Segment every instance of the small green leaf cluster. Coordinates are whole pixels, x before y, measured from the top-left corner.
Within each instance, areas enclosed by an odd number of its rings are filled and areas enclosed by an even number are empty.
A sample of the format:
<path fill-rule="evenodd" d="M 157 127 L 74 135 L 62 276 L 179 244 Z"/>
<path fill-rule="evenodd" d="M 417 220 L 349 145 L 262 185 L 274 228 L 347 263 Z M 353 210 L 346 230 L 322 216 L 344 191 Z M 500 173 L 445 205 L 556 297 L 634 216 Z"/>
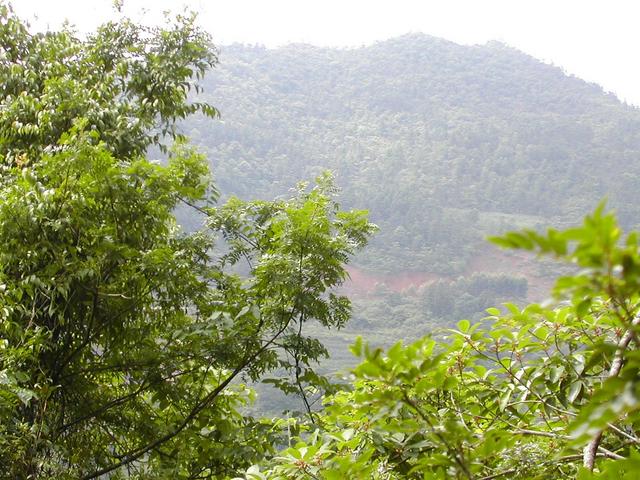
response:
<path fill-rule="evenodd" d="M 279 335 L 275 343 L 287 355 L 281 356 L 271 347 L 263 352 L 264 363 L 290 375 L 265 380 L 287 393 L 300 394 L 306 403 L 307 386 L 331 389 L 330 383 L 312 370 L 311 364 L 328 355 L 325 347 L 316 339 L 303 335 L 306 322 L 315 321 L 327 328 L 341 329 L 350 318 L 351 304 L 348 297 L 331 292 L 332 288 L 341 284 L 348 276 L 343 266 L 355 252 L 364 246 L 377 227 L 368 222 L 366 211 L 341 211 L 335 200 L 335 188 L 330 174 L 326 173 L 317 179 L 317 186 L 309 190 L 307 184 L 300 184 L 295 198 L 287 201 L 256 201 L 246 202 L 232 197 L 224 206 L 207 209 L 207 225 L 211 230 L 221 232 L 228 250 L 220 258 L 221 266 L 233 266 L 245 261 L 252 275 L 247 282 L 233 281 L 225 283 L 218 305 L 252 305 L 259 314 L 259 328 Z M 263 371 L 253 372 L 253 378 L 257 378 Z M 253 336 L 251 330 L 244 336 Z M 237 318 L 233 325 L 238 328 Z"/>
<path fill-rule="evenodd" d="M 30 33 L 27 26 L 12 13 L 10 5 L 1 2 L 0 7 L 0 41 L 3 46 L 0 56 L 0 97 L 2 101 L 0 112 L 0 153 L 3 165 L 23 165 L 33 162 L 44 152 L 61 148 L 60 139 L 75 125 L 80 124 L 119 158 L 143 155 L 150 145 L 162 145 L 163 137 L 182 138 L 175 122 L 197 112 L 212 117 L 218 116 L 217 110 L 209 104 L 189 101 L 189 92 L 202 90 L 198 82 L 218 60 L 209 35 L 197 28 L 194 15 L 176 17 L 174 24 L 167 27 L 146 27 L 128 20 L 106 23 L 85 40 L 78 39 L 73 31 Z"/>

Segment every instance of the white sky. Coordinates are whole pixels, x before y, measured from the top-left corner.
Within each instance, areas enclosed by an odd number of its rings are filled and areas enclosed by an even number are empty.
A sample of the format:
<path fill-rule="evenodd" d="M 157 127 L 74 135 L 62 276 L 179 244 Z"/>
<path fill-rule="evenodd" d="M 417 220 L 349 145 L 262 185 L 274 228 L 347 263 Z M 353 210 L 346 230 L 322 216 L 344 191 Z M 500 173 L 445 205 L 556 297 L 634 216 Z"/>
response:
<path fill-rule="evenodd" d="M 640 105 L 640 1 L 634 0 L 329 0 L 124 0 L 124 11 L 133 18 L 149 23 L 159 22 L 165 10 L 180 11 L 185 5 L 200 13 L 200 23 L 212 33 L 217 44 L 238 42 L 276 46 L 292 42 L 304 42 L 325 46 L 358 46 L 410 32 L 422 32 L 466 44 L 483 43 L 489 40 L 499 40 L 543 60 L 563 67 L 567 72 L 597 83 L 630 103 Z M 89 31 L 102 22 L 114 16 L 113 0 L 13 0 L 14 10 L 38 29 L 55 28 L 66 18 L 81 31 Z"/>

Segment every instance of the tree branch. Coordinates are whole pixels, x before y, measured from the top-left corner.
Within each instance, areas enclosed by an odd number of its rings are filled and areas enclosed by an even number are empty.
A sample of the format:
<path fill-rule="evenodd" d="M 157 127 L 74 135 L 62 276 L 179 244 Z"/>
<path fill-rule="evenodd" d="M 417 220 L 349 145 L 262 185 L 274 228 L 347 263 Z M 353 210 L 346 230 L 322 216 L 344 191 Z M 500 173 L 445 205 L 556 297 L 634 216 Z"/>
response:
<path fill-rule="evenodd" d="M 640 324 L 640 314 L 636 314 L 627 330 L 618 342 L 616 351 L 609 371 L 608 378 L 613 378 L 618 376 L 622 368 L 624 361 L 624 353 L 635 336 L 634 328 Z M 604 430 L 599 430 L 584 448 L 583 453 L 583 466 L 591 471 L 594 469 L 596 455 L 604 432 Z"/>
<path fill-rule="evenodd" d="M 124 456 L 118 462 L 82 477 L 81 480 L 91 480 L 102 476 L 134 461 L 172 439 L 186 429 L 199 413 L 212 403 L 221 392 L 247 367 L 258 357 L 268 349 L 273 343 L 286 329 L 289 325 L 291 318 L 259 349 L 251 355 L 237 367 L 232 372 L 228 377 L 194 406 L 189 413 L 175 429 L 161 437 L 146 445 L 130 452 Z"/>

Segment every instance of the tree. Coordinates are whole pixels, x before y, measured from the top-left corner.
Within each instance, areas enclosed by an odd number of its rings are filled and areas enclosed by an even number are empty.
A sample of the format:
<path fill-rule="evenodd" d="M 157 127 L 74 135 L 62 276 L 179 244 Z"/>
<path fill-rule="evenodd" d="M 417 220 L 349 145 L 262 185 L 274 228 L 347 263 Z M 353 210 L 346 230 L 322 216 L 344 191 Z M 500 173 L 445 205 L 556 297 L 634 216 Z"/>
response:
<path fill-rule="evenodd" d="M 340 212 L 329 176 L 321 177 L 313 190 L 301 185 L 292 200 L 247 203 L 233 198 L 226 206 L 213 207 L 216 197 L 205 159 L 187 146 L 175 122 L 197 112 L 213 118 L 218 112 L 208 104 L 192 102 L 188 92 L 200 90 L 197 82 L 217 60 L 208 36 L 196 27 L 194 16 L 179 16 L 169 28 L 143 28 L 126 20 L 107 24 L 83 41 L 69 31 L 32 34 L 6 4 L 0 4 L 0 245 L 0 465 L 8 478 L 215 478 L 232 474 L 241 466 L 268 453 L 278 429 L 238 413 L 250 395 L 240 378 L 257 379 L 274 368 L 290 368 L 296 386 L 304 392 L 305 381 L 323 382 L 309 367 L 325 352 L 320 344 L 304 336 L 303 325 L 315 320 L 328 327 L 339 327 L 349 318 L 349 300 L 329 292 L 345 278 L 343 266 L 354 251 L 364 245 L 373 229 L 364 212 Z M 207 219 L 203 230 L 187 236 L 178 228 L 172 211 L 182 202 L 198 209 Z M 155 144 L 170 154 L 166 165 L 146 159 L 146 151 Z M 228 268 L 242 258 L 250 262 L 245 276 L 231 273 Z M 214 244 L 217 233 L 229 239 L 226 251 Z M 293 355 L 294 363 L 287 362 L 285 352 Z"/>
<path fill-rule="evenodd" d="M 319 429 L 298 439 L 296 444 L 278 455 L 261 470 L 254 466 L 246 472 L 245 479 L 324 479 L 351 478 L 398 479 L 402 478 L 517 479 L 565 478 L 634 479 L 640 470 L 640 363 L 638 334 L 640 330 L 640 254 L 637 231 L 624 238 L 613 214 L 604 214 L 602 206 L 579 227 L 561 231 L 510 233 L 494 240 L 504 247 L 534 250 L 576 265 L 582 270 L 558 280 L 554 290 L 555 306 L 530 305 L 522 309 L 507 303 L 504 312 L 492 307 L 486 321 L 474 324 L 462 319 L 443 341 L 426 337 L 410 345 L 396 344 L 385 353 L 357 341 L 352 350 L 364 360 L 354 371 L 356 380 L 351 391 L 340 393 L 326 399 L 326 413 L 318 420 Z"/>

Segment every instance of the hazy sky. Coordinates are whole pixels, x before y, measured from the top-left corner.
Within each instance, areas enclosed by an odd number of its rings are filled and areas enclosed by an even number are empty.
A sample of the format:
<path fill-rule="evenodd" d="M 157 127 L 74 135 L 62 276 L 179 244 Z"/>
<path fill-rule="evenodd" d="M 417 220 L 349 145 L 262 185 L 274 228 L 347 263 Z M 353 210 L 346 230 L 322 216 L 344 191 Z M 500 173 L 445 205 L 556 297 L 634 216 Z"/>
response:
<path fill-rule="evenodd" d="M 317 45 L 344 46 L 358 46 L 410 32 L 422 32 L 466 44 L 483 43 L 489 40 L 500 40 L 545 61 L 561 66 L 568 72 L 597 83 L 630 103 L 640 104 L 640 2 L 633 0 L 397 0 L 389 1 L 359 0 L 124 0 L 126 13 L 133 18 L 152 23 L 160 21 L 164 10 L 179 11 L 184 5 L 199 12 L 202 25 L 211 31 L 217 44 L 240 42 L 276 46 L 292 42 L 305 42 Z M 89 31 L 101 22 L 114 16 L 113 0 L 13 0 L 15 10 L 38 28 L 57 27 L 66 18 L 81 31 Z"/>

